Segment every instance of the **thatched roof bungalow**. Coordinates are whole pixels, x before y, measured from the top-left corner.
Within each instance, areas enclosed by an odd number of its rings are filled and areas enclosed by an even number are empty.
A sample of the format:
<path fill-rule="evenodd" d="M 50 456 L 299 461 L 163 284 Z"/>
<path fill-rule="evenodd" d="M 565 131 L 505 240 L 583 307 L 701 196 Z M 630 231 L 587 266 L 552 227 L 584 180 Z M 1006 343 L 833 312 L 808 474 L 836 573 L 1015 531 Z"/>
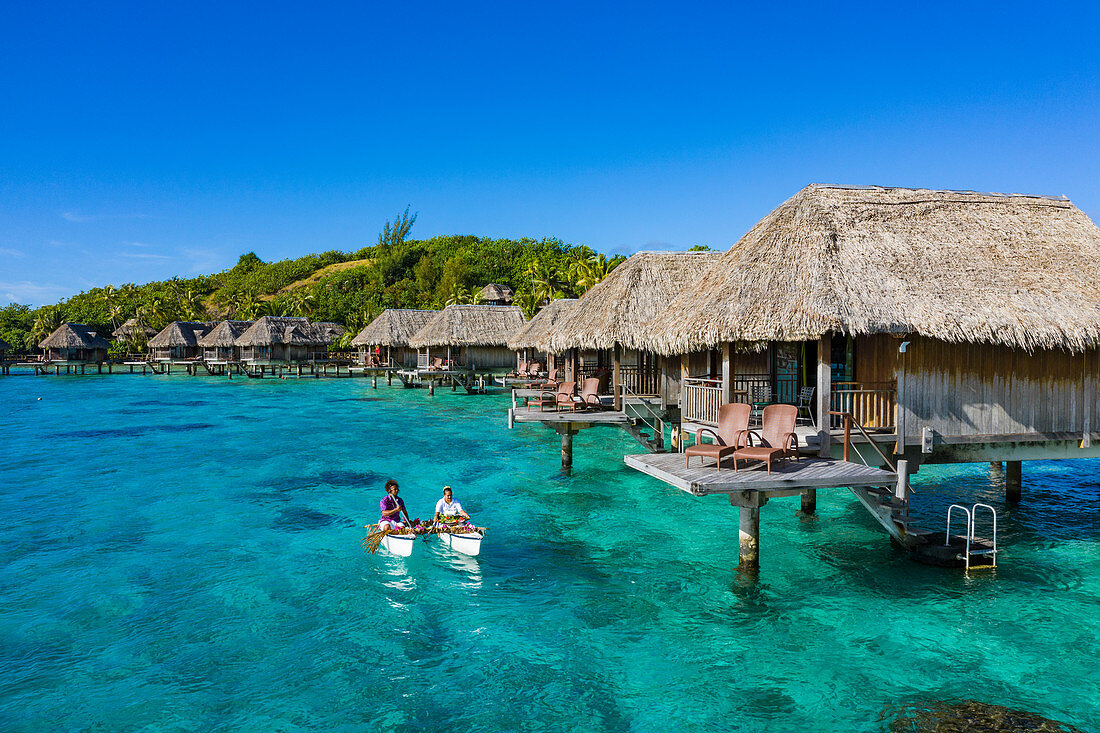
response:
<path fill-rule="evenodd" d="M 471 368 L 480 367 L 491 368 L 511 366 L 515 361 L 515 352 L 509 349 L 507 344 L 510 337 L 526 323 L 522 310 L 516 306 L 472 305 L 450 305 L 442 311 L 410 339 L 410 346 L 422 350 L 421 359 L 430 359 L 433 348 L 440 357 L 445 352 L 447 359 Z"/>
<path fill-rule="evenodd" d="M 46 361 L 90 363 L 101 363 L 107 360 L 107 352 L 110 347 L 110 343 L 88 325 L 76 323 L 64 323 L 38 344 L 43 351 Z"/>
<path fill-rule="evenodd" d="M 11 349 L 10 345 L 2 338 L 0 338 L 0 361 L 4 360 L 6 356 L 6 352 Z"/>
<path fill-rule="evenodd" d="M 534 343 L 538 349 L 551 353 L 569 352 L 570 370 L 578 380 L 606 369 L 613 370 L 612 389 L 618 405 L 620 383 L 637 394 L 661 395 L 666 399 L 676 400 L 675 390 L 662 377 L 664 366 L 646 349 L 646 345 L 638 336 L 642 326 L 664 309 L 671 300 L 687 289 L 720 258 L 721 252 L 639 252 L 618 265 L 605 279 L 593 287 Z M 594 359 L 586 360 L 584 351 L 592 352 Z"/>
<path fill-rule="evenodd" d="M 477 296 L 477 302 L 481 304 L 490 305 L 510 305 L 514 299 L 514 291 L 510 286 L 501 284 L 491 283 L 480 290 Z"/>
<path fill-rule="evenodd" d="M 537 356 L 540 352 L 548 357 L 544 363 L 548 366 L 554 366 L 555 357 L 554 353 L 548 353 L 539 346 L 547 341 L 561 322 L 579 301 L 575 299 L 562 298 L 553 300 L 545 306 L 529 321 L 509 339 L 508 346 L 517 352 L 521 361 L 529 361 L 533 354 Z"/>
<path fill-rule="evenodd" d="M 198 340 L 198 344 L 203 350 L 203 359 L 208 362 L 236 362 L 240 360 L 240 348 L 234 342 L 252 325 L 253 321 L 224 320 Z"/>
<path fill-rule="evenodd" d="M 327 358 L 326 348 L 333 340 L 330 328 L 310 323 L 307 318 L 263 316 L 246 329 L 234 343 L 241 349 L 240 357 L 242 361 L 255 363 L 309 361 Z"/>
<path fill-rule="evenodd" d="M 138 344 L 144 344 L 153 336 L 157 334 L 156 330 L 142 323 L 136 318 L 130 318 L 112 332 L 112 336 L 119 341 Z"/>
<path fill-rule="evenodd" d="M 440 313 L 436 310 L 386 309 L 368 325 L 351 341 L 351 345 L 359 349 L 360 362 L 365 365 L 372 357 L 382 362 L 380 348 L 385 347 L 385 363 L 392 365 L 403 364 L 411 366 L 416 365 L 416 349 L 409 349 L 409 340 Z M 377 348 L 379 353 L 370 353 Z"/>
<path fill-rule="evenodd" d="M 638 339 L 648 348 L 669 355 L 722 348 L 725 391 L 732 398 L 742 361 L 733 344 L 757 343 L 768 346 L 769 379 L 817 389 L 818 415 L 830 408 L 853 412 L 863 423 L 898 430 L 897 449 L 923 444 L 997 443 L 1019 435 L 1069 436 L 1087 445 L 1100 424 L 1097 385 L 1100 375 L 1100 229 L 1066 198 L 919 189 L 810 185 L 755 224 L 721 260 L 646 324 Z"/>
<path fill-rule="evenodd" d="M 214 324 L 210 322 L 186 322 L 174 321 L 148 340 L 151 358 L 158 361 L 187 360 L 198 359 L 201 355 L 202 349 L 198 342 L 207 332 L 213 329 Z"/>

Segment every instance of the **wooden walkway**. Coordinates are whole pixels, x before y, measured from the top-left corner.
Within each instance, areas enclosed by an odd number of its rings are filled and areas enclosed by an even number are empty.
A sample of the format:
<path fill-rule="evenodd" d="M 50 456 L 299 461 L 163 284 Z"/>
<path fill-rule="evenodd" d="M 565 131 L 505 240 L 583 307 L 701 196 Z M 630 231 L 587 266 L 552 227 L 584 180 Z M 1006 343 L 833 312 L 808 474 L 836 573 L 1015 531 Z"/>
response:
<path fill-rule="evenodd" d="M 762 463 L 753 462 L 753 468 L 741 467 L 736 473 L 732 467 L 732 459 L 726 459 L 721 471 L 716 470 L 712 460 L 706 459 L 705 465 L 701 466 L 699 457 L 692 457 L 692 468 L 685 468 L 685 455 L 679 453 L 630 455 L 623 457 L 626 465 L 696 496 L 715 494 L 739 494 L 743 492 L 757 492 L 768 498 L 796 495 L 808 489 L 831 488 L 846 488 L 856 486 L 893 486 L 898 480 L 896 473 L 851 462 L 813 457 L 804 457 L 799 461 L 790 461 L 774 465 L 770 476 Z"/>
<path fill-rule="evenodd" d="M 544 411 L 534 408 L 518 407 L 510 410 L 511 421 L 517 423 L 541 423 L 549 425 L 568 423 L 573 423 L 591 425 L 618 425 L 631 424 L 631 419 L 622 411 L 607 410 L 601 411 L 594 410 L 577 412 L 548 410 Z"/>

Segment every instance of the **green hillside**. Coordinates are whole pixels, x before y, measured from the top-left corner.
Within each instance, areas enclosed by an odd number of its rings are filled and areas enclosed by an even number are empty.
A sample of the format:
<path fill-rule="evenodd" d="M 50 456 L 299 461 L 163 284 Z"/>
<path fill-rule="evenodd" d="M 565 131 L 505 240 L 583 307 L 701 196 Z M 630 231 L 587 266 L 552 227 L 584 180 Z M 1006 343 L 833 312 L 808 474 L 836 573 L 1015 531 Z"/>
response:
<path fill-rule="evenodd" d="M 605 258 L 586 246 L 569 246 L 557 239 L 491 239 L 473 236 L 447 236 L 408 241 L 389 234 L 375 245 L 351 252 L 330 251 L 277 262 L 265 262 L 252 252 L 242 255 L 234 267 L 215 274 L 135 285 L 131 283 L 92 289 L 50 306 L 34 309 L 14 303 L 0 310 L 0 336 L 14 347 L 32 347 L 64 320 L 90 324 L 108 339 L 115 327 L 133 316 L 157 330 L 173 320 L 253 319 L 261 315 L 303 315 L 315 320 L 344 323 L 355 333 L 385 308 L 438 308 L 451 303 L 472 302 L 480 288 L 491 282 L 511 285 L 516 291 L 516 301 L 531 317 L 539 304 L 552 298 L 577 296 L 608 273 L 623 257 Z"/>

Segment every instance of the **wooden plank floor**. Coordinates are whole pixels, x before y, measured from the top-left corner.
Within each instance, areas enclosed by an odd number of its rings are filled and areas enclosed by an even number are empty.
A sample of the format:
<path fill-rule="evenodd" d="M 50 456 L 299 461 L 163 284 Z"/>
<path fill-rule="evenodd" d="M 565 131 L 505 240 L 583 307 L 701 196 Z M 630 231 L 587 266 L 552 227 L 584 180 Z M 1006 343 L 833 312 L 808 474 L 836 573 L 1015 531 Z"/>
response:
<path fill-rule="evenodd" d="M 834 488 L 854 486 L 891 486 L 898 481 L 895 473 L 855 463 L 813 457 L 774 465 L 770 476 L 762 464 L 755 462 L 750 470 L 743 466 L 736 472 L 732 469 L 732 458 L 727 458 L 721 471 L 716 470 L 713 461 L 707 458 L 705 466 L 700 466 L 698 457 L 692 457 L 692 468 L 685 468 L 685 455 L 679 453 L 630 455 L 623 457 L 626 465 L 697 496 L 719 493 L 727 494 L 748 491 L 759 491 L 774 495 L 788 491 L 795 492 L 805 489 Z"/>
<path fill-rule="evenodd" d="M 628 424 L 632 421 L 626 414 L 620 411 L 607 410 L 603 411 L 558 412 L 550 410 L 540 412 L 538 408 L 530 408 L 518 407 L 513 410 L 513 418 L 515 423 L 581 423 L 597 425 L 615 425 Z"/>

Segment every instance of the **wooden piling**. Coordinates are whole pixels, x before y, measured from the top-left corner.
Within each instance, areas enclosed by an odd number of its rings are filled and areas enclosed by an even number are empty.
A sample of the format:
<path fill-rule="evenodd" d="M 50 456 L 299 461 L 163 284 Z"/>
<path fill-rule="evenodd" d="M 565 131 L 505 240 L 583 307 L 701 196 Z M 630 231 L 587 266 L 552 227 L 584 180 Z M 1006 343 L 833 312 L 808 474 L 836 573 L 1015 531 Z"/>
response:
<path fill-rule="evenodd" d="M 807 489 L 802 492 L 801 497 L 801 511 L 805 514 L 813 514 L 816 512 L 817 496 L 817 489 Z"/>
<path fill-rule="evenodd" d="M 1020 501 L 1022 497 L 1022 461 L 1006 461 L 1005 494 L 1006 501 L 1010 503 L 1016 503 Z"/>
<path fill-rule="evenodd" d="M 754 493 L 745 492 L 740 500 L 744 503 L 739 504 L 739 522 L 738 533 L 739 555 L 738 572 L 756 576 L 759 570 L 760 505 L 760 498 Z M 734 495 L 729 499 L 734 502 Z"/>
<path fill-rule="evenodd" d="M 433 396 L 435 391 L 435 380 L 429 380 L 428 387 L 430 396 Z"/>
<path fill-rule="evenodd" d="M 562 431 L 561 436 L 561 456 L 562 462 L 561 466 L 563 475 L 570 475 L 573 458 L 573 432 L 567 429 Z"/>
<path fill-rule="evenodd" d="M 376 373 L 372 375 L 372 389 L 377 389 L 378 385 L 378 382 L 377 373 Z"/>

